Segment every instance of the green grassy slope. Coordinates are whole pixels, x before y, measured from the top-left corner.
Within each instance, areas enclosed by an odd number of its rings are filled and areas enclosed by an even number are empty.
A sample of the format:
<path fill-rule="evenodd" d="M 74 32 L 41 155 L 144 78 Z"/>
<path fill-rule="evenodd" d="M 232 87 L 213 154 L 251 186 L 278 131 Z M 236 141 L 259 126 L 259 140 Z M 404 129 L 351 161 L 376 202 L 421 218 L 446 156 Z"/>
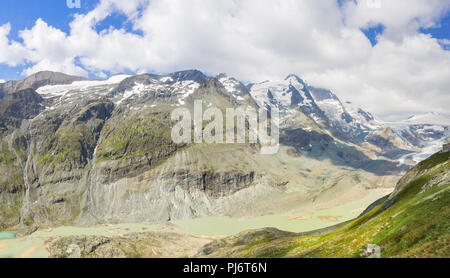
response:
<path fill-rule="evenodd" d="M 351 221 L 325 230 L 302 234 L 285 233 L 274 229 L 268 229 L 245 232 L 238 235 L 213 242 L 202 248 L 197 255 L 201 257 L 327 257 L 365 257 L 370 256 L 362 250 L 370 244 L 377 244 L 381 249 L 381 257 L 450 257 L 450 162 L 450 152 L 436 154 L 414 167 L 400 180 L 394 193 L 371 206 L 365 214 Z"/>

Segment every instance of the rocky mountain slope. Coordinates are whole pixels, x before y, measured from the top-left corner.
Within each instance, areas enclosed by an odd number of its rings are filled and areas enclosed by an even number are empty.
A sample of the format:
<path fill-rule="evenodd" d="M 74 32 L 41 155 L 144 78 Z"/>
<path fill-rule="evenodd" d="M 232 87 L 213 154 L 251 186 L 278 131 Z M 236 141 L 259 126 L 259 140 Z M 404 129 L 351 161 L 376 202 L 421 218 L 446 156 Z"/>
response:
<path fill-rule="evenodd" d="M 353 257 L 450 257 L 450 190 L 450 151 L 438 153 L 414 167 L 399 181 L 394 192 L 369 206 L 361 216 L 354 220 L 332 227 L 299 235 L 280 231 L 272 228 L 261 230 L 244 232 L 238 235 L 215 241 L 206 245 L 198 252 L 197 256 L 204 257 Z"/>
<path fill-rule="evenodd" d="M 359 109 L 349 109 L 330 91 L 310 87 L 298 77 L 291 75 L 283 81 L 244 85 L 237 80 L 223 74 L 216 77 L 208 77 L 195 69 L 161 76 L 152 74 L 130 75 L 116 75 L 107 80 L 89 80 L 57 73 L 42 72 L 21 80 L 0 84 L 0 229 L 41 225 L 86 224 L 102 222 L 123 222 L 160 221 L 216 215 L 248 216 L 277 213 L 307 206 L 337 205 L 362 196 L 370 189 L 394 186 L 399 174 L 409 168 L 410 159 L 397 160 L 398 157 L 420 151 L 426 138 L 440 140 L 448 134 L 448 126 L 441 126 L 442 130 L 430 137 L 405 136 L 379 123 L 372 115 Z M 171 112 L 177 107 L 186 107 L 192 112 L 195 98 L 203 100 L 204 107 L 217 107 L 223 111 L 230 108 L 262 107 L 269 110 L 274 106 L 279 108 L 282 116 L 279 152 L 271 156 L 260 155 L 260 144 L 175 144 L 171 139 Z"/>

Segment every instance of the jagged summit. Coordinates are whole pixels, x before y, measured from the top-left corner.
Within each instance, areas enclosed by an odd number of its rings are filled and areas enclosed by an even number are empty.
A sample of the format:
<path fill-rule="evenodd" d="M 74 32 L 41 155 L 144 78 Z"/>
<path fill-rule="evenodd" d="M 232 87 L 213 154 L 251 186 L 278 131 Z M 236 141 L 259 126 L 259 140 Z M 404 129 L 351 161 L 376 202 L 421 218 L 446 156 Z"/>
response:
<path fill-rule="evenodd" d="M 187 70 L 183 71 L 179 71 L 168 75 L 166 75 L 172 78 L 174 82 L 189 81 L 201 82 L 205 80 L 207 77 L 201 71 L 197 70 Z"/>
<path fill-rule="evenodd" d="M 303 85 L 307 85 L 306 84 L 303 79 L 301 79 L 298 75 L 294 74 L 289 74 L 285 79 L 286 81 L 293 80 L 297 81 L 298 82 Z"/>

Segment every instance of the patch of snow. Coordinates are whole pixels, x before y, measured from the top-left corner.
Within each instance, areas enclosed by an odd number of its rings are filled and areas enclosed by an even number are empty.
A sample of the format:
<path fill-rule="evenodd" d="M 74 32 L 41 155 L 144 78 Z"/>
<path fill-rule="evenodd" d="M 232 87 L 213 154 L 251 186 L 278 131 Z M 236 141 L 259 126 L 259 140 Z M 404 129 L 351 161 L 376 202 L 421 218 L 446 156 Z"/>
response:
<path fill-rule="evenodd" d="M 169 82 L 173 82 L 173 77 L 172 79 L 169 75 L 169 77 L 163 77 L 159 79 L 160 81 L 164 83 Z"/>
<path fill-rule="evenodd" d="M 192 81 L 181 81 L 183 82 L 178 82 L 174 84 L 175 90 L 174 89 L 173 93 L 179 95 L 179 104 L 184 105 L 185 103 L 185 99 L 195 92 L 199 87 L 200 85 L 199 83 Z"/>
<path fill-rule="evenodd" d="M 134 96 L 141 96 L 150 91 L 157 91 L 162 90 L 170 92 L 171 95 L 176 96 L 180 105 L 185 105 L 185 99 L 195 92 L 200 86 L 200 84 L 196 82 L 189 80 L 173 83 L 175 84 L 165 84 L 161 80 L 152 83 L 154 84 L 146 85 L 139 83 L 135 83 L 131 89 L 126 90 L 123 94 L 122 98 L 115 103 L 120 104 L 125 100 L 130 98 Z"/>
<path fill-rule="evenodd" d="M 269 90 L 272 95 L 274 100 L 283 108 L 288 108 L 291 104 L 291 95 L 292 94 L 288 93 L 289 89 L 289 85 L 291 85 L 290 81 L 286 80 L 275 82 L 268 81 L 261 83 L 253 85 L 250 93 L 260 107 L 264 107 L 266 103 L 267 104 L 271 104 L 271 101 L 269 97 Z"/>
<path fill-rule="evenodd" d="M 125 100 L 135 95 L 139 95 L 141 92 L 145 90 L 146 86 L 143 84 L 142 84 L 138 83 L 140 84 L 135 84 L 131 89 L 124 92 L 123 97 L 116 103 L 118 104 L 122 103 Z"/>
<path fill-rule="evenodd" d="M 92 87 L 112 85 L 117 84 L 121 82 L 127 78 L 131 76 L 129 75 L 119 74 L 121 75 L 116 75 L 106 80 L 94 80 L 76 81 L 71 84 L 61 85 L 49 85 L 41 87 L 37 89 L 37 93 L 46 96 L 52 97 L 65 95 L 69 92 L 74 90 L 85 91 Z"/>
<path fill-rule="evenodd" d="M 326 99 L 318 101 L 316 99 L 316 103 L 319 107 L 325 114 L 328 118 L 333 119 L 334 119 L 340 122 L 343 121 L 339 116 L 346 112 L 344 108 L 338 100 L 332 99 Z"/>
<path fill-rule="evenodd" d="M 241 101 L 245 100 L 244 99 L 241 95 L 242 92 L 238 89 L 241 84 L 241 83 L 234 78 L 228 77 L 227 75 L 223 75 L 221 76 L 223 77 L 219 78 L 219 82 L 224 86 L 225 90 L 238 100 Z"/>
<path fill-rule="evenodd" d="M 219 83 L 220 81 L 223 86 L 224 86 L 227 91 L 231 93 L 235 92 L 236 89 L 235 89 L 238 84 L 239 83 L 231 78 L 227 77 L 223 77 L 219 79 Z"/>

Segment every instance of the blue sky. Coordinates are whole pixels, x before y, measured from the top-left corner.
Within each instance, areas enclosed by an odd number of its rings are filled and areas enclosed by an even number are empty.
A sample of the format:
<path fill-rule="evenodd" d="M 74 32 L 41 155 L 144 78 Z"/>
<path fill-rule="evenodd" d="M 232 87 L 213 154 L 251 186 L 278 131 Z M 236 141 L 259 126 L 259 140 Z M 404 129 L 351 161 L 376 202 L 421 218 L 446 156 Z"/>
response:
<path fill-rule="evenodd" d="M 41 70 L 51 70 L 98 78 L 106 78 L 113 74 L 142 72 L 163 73 L 194 68 L 213 74 L 225 72 L 239 79 L 254 82 L 284 77 L 293 72 L 313 85 L 330 88 L 344 100 L 349 100 L 376 114 L 408 113 L 415 111 L 428 111 L 432 106 L 441 111 L 448 111 L 450 64 L 450 0 L 369 0 L 380 4 L 380 8 L 369 7 L 367 0 L 323 0 L 319 1 L 299 0 L 244 0 L 238 1 L 222 0 L 208 1 L 182 0 L 81 0 L 81 8 L 69 9 L 65 0 L 3 0 L 0 12 L 0 81 L 18 79 Z M 24 40 L 18 35 L 25 29 L 28 37 Z M 381 100 L 392 97 L 396 102 L 388 103 Z"/>
<path fill-rule="evenodd" d="M 42 18 L 51 25 L 65 32 L 69 32 L 69 24 L 73 19 L 74 13 L 86 13 L 94 8 L 98 4 L 98 0 L 81 1 L 81 9 L 70 9 L 68 8 L 65 0 L 41 0 L 37 1 L 31 0 L 15 0 L 13 1 L 2 1 L 2 9 L 0 9 L 0 25 L 10 22 L 12 27 L 11 38 L 14 39 L 18 39 L 17 35 L 18 31 L 32 27 L 38 18 Z"/>
<path fill-rule="evenodd" d="M 33 27 L 37 19 L 41 18 L 50 25 L 66 33 L 70 32 L 69 24 L 73 19 L 75 13 L 79 13 L 86 14 L 98 5 L 99 0 L 80 0 L 81 8 L 69 9 L 65 0 L 42 0 L 38 1 L 30 0 L 15 0 L 13 1 L 4 1 L 7 3 L 2 3 L 2 9 L 0 9 L 0 25 L 7 23 L 11 23 L 11 31 L 8 37 L 12 40 L 21 41 L 21 39 L 18 35 L 20 30 L 29 29 Z M 124 28 L 128 31 L 132 31 L 130 24 L 125 15 L 118 13 L 113 13 L 108 17 L 96 26 L 96 30 L 99 32 L 112 26 L 119 29 Z M 436 28 L 420 29 L 422 33 L 432 35 L 434 38 L 450 40 L 450 13 L 447 13 L 441 20 Z M 12 67 L 0 63 L 0 77 L 5 80 L 18 79 L 24 77 L 20 74 L 27 65 Z M 369 28 L 361 28 L 361 30 L 374 47 L 377 43 L 377 36 L 383 33 L 385 28 L 382 23 Z M 347 0 L 337 0 L 340 6 Z M 450 50 L 450 46 L 443 46 L 446 50 Z M 139 35 L 141 33 L 133 31 Z"/>
<path fill-rule="evenodd" d="M 12 0 L 2 4 L 2 9 L 0 9 L 0 26 L 6 23 L 11 23 L 11 31 L 8 37 L 12 40 L 23 41 L 19 36 L 20 31 L 26 29 L 31 29 L 39 18 L 41 18 L 50 25 L 66 33 L 70 33 L 70 23 L 74 18 L 74 14 L 85 14 L 94 9 L 99 4 L 99 0 L 80 0 L 81 8 L 68 8 L 65 0 L 41 0 L 37 1 L 31 0 Z M 125 15 L 120 13 L 113 13 L 94 27 L 96 27 L 97 32 L 113 27 L 117 29 L 123 28 L 130 32 L 142 35 L 139 31 L 132 30 L 131 24 Z M 0 63 L 0 77 L 5 80 L 12 80 L 24 78 L 22 72 L 29 64 L 13 67 Z M 128 70 L 124 70 L 123 73 L 132 73 Z M 96 76 L 90 74 L 91 78 Z"/>
<path fill-rule="evenodd" d="M 73 19 L 75 13 L 86 13 L 93 9 L 98 4 L 98 0 L 81 1 L 81 9 L 70 9 L 68 8 L 65 0 L 41 0 L 37 1 L 31 0 L 15 0 L 13 1 L 2 1 L 2 7 L 0 10 L 0 26 L 6 23 L 11 23 L 11 31 L 8 37 L 12 40 L 21 41 L 19 35 L 19 31 L 32 28 L 34 25 L 37 19 L 42 18 L 50 25 L 67 33 L 70 31 L 69 24 Z M 26 66 L 11 67 L 0 63 L 0 79 L 9 80 L 24 78 L 21 74 L 23 70 Z M 121 21 L 115 21 L 114 24 L 121 25 Z"/>
<path fill-rule="evenodd" d="M 421 33 L 422 32 L 426 34 L 430 34 L 433 37 L 439 39 L 450 39 L 450 13 L 447 13 L 440 21 L 438 26 L 436 27 L 425 29 L 421 29 Z M 450 47 L 448 44 L 445 49 L 450 51 Z"/>

